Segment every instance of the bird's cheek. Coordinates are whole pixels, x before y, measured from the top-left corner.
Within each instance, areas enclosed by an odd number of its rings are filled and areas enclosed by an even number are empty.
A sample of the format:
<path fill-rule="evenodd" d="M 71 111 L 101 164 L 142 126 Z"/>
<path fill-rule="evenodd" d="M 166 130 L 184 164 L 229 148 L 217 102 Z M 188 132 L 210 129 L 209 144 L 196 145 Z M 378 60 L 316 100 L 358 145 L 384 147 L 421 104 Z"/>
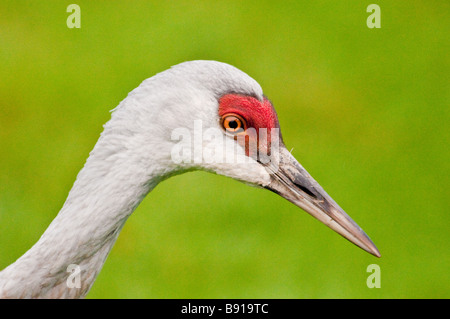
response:
<path fill-rule="evenodd" d="M 245 155 L 258 160 L 262 156 L 270 155 L 269 147 L 270 143 L 269 144 L 267 140 L 267 136 L 258 136 L 257 131 L 251 128 L 244 132 L 235 136 L 235 140 L 245 149 Z"/>
<path fill-rule="evenodd" d="M 257 149 L 255 149 L 253 145 L 255 143 L 253 142 L 254 138 L 250 135 L 246 133 L 248 132 L 244 132 L 237 134 L 234 136 L 234 140 L 242 147 L 245 149 L 245 155 L 247 156 L 251 156 L 256 153 Z"/>

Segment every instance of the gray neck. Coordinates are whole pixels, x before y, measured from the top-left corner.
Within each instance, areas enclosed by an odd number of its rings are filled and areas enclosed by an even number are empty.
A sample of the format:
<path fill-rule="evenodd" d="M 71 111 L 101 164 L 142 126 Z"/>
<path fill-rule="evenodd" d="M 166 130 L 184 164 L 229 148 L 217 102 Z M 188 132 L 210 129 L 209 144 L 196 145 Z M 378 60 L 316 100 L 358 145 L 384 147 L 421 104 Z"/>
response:
<path fill-rule="evenodd" d="M 134 158 L 129 150 L 117 145 L 111 146 L 112 139 L 104 138 L 100 139 L 77 178 L 62 209 L 36 244 L 14 263 L 0 273 L 0 297 L 7 298 L 72 298 L 83 297 L 87 294 L 103 265 L 126 220 L 150 190 L 162 179 L 155 166 L 145 164 L 150 158 L 145 160 Z"/>

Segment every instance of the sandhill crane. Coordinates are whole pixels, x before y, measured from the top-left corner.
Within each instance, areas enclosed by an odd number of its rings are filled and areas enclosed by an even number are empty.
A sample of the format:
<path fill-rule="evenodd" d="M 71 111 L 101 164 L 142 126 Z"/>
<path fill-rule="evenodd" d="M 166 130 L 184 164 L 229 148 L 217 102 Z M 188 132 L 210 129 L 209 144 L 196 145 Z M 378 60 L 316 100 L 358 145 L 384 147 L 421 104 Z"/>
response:
<path fill-rule="evenodd" d="M 61 210 L 35 245 L 15 262 L 0 272 L 0 298 L 73 298 L 84 297 L 91 287 L 127 219 L 147 194 L 160 182 L 176 174 L 199 169 L 230 177 L 254 186 L 271 190 L 298 206 L 361 248 L 378 257 L 379 251 L 365 233 L 332 199 L 295 159 L 284 145 L 280 134 L 276 134 L 279 127 L 277 116 L 271 103 L 265 96 L 259 84 L 245 73 L 230 65 L 214 61 L 192 61 L 179 64 L 144 81 L 126 97 L 112 113 L 111 118 L 104 126 L 104 130 L 79 174 Z M 77 265 L 79 269 L 80 285 L 75 287 L 68 285 L 68 265 Z M 214 129 L 214 139 L 198 139 L 197 129 Z M 201 154 L 224 154 L 233 160 L 206 160 Z M 181 139 L 182 132 L 194 137 Z M 272 148 L 271 143 L 277 144 L 278 148 Z M 183 150 L 179 145 L 188 146 Z M 222 136 L 224 143 L 218 142 Z"/>

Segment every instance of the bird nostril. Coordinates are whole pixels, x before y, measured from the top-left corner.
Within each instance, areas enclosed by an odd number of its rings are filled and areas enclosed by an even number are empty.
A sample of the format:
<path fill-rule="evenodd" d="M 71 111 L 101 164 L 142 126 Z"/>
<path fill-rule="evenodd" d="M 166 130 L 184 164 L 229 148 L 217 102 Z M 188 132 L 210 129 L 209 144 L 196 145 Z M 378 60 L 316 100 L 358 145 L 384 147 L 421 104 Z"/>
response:
<path fill-rule="evenodd" d="M 313 193 L 307 188 L 303 186 L 299 185 L 296 184 L 297 188 L 298 187 L 304 192 L 310 196 L 316 199 L 317 199 L 317 196 Z"/>

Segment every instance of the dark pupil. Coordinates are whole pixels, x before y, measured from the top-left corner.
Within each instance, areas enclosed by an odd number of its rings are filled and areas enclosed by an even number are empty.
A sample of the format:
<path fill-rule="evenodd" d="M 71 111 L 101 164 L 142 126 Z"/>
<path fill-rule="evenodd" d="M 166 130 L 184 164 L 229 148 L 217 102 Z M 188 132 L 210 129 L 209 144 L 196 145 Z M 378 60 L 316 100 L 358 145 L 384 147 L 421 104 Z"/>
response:
<path fill-rule="evenodd" d="M 231 129 L 235 129 L 238 128 L 238 124 L 236 120 L 231 121 L 229 122 L 229 126 Z"/>

